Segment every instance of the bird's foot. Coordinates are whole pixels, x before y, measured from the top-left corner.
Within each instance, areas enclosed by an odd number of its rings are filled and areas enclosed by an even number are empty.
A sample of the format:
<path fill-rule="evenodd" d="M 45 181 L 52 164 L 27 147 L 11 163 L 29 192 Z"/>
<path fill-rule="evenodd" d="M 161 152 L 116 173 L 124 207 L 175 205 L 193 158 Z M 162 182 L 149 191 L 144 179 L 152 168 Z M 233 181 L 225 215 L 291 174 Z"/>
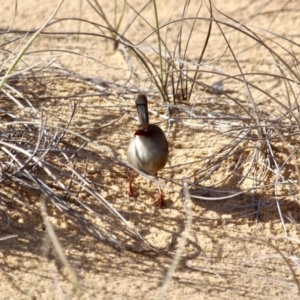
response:
<path fill-rule="evenodd" d="M 164 203 L 164 198 L 163 194 L 160 194 L 158 198 L 154 203 L 155 205 L 161 208 L 165 206 Z"/>

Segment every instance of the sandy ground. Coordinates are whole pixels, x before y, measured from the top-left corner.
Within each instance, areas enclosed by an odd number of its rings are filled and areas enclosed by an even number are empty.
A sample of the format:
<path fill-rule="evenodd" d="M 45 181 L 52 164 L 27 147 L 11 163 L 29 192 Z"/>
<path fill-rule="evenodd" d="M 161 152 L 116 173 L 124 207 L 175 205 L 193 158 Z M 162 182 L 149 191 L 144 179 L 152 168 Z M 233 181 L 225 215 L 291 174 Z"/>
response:
<path fill-rule="evenodd" d="M 105 219 L 107 213 L 96 199 L 75 184 L 71 188 L 80 201 L 90 206 L 98 215 L 91 214 L 81 208 L 82 214 L 96 225 L 104 227 L 128 248 L 120 249 L 98 239 L 80 228 L 51 203 L 47 205 L 48 214 L 68 261 L 77 274 L 79 285 L 78 289 L 71 283 L 72 277 L 49 240 L 41 214 L 40 194 L 7 181 L 1 181 L 1 258 L 0 299 L 157 299 L 165 287 L 164 299 L 299 299 L 299 229 L 300 209 L 297 196 L 297 184 L 291 189 L 288 184 L 274 187 L 274 183 L 279 181 L 277 175 L 269 171 L 273 166 L 263 167 L 258 163 L 264 160 L 264 155 L 254 155 L 259 143 L 245 138 L 233 152 L 226 152 L 234 143 L 240 128 L 252 119 L 243 110 L 253 110 L 247 89 L 242 79 L 241 70 L 252 84 L 249 88 L 262 120 L 274 120 L 286 111 L 281 104 L 288 105 L 288 96 L 294 104 L 298 92 L 296 84 L 290 81 L 288 88 L 280 76 L 296 79 L 288 72 L 284 62 L 298 70 L 296 58 L 299 54 L 300 5 L 296 1 L 284 2 L 277 0 L 268 2 L 243 0 L 238 2 L 214 1 L 214 16 L 220 27 L 213 23 L 210 39 L 196 79 L 198 83 L 189 102 L 179 99 L 168 112 L 151 78 L 129 48 L 122 45 L 114 51 L 113 42 L 100 36 L 109 33 L 95 24 L 104 24 L 102 19 L 86 1 L 69 1 L 65 1 L 50 24 L 34 42 L 18 66 L 18 70 L 30 68 L 27 75 L 9 83 L 23 92 L 37 110 L 34 112 L 21 98 L 22 109 L 5 94 L 1 94 L 2 128 L 9 128 L 3 123 L 13 121 L 6 112 L 11 112 L 21 120 L 40 122 L 41 117 L 48 126 L 58 125 L 65 128 L 72 115 L 72 107 L 77 106 L 69 128 L 73 133 L 65 136 L 65 150 L 82 148 L 72 165 L 127 221 L 145 239 L 132 238 L 120 230 L 121 226 L 114 218 Z M 152 205 L 157 193 L 156 184 L 141 176 L 137 176 L 135 184 L 136 198 L 131 200 L 127 194 L 129 171 L 125 164 L 127 146 L 137 125 L 134 104 L 136 88 L 149 94 L 150 116 L 152 122 L 158 122 L 167 134 L 171 149 L 169 163 L 160 174 L 166 201 L 163 210 Z M 28 39 L 23 33 L 42 27 L 60 2 L 23 0 L 18 2 L 16 14 L 12 3 L 5 0 L 1 25 L 1 61 L 7 69 L 11 62 L 3 62 L 18 52 Z M 134 19 L 135 14 L 147 3 L 142 1 L 129 1 L 120 30 L 129 41 L 139 47 L 150 61 L 157 65 L 157 37 L 147 22 L 154 26 L 155 19 L 151 2 L 142 12 L 142 16 Z M 191 70 L 195 67 L 207 36 L 209 15 L 207 4 L 191 3 L 186 15 L 193 18 L 199 9 L 200 20 L 196 21 L 186 55 L 186 62 Z M 298 159 L 287 159 L 298 142 L 296 133 L 287 144 L 284 137 L 274 140 L 274 152 L 286 182 L 298 182 L 298 177 L 294 166 Z M 181 18 L 185 1 L 173 1 L 158 7 L 160 25 Z M 163 28 L 161 34 L 169 49 L 176 49 L 181 22 L 175 22 Z M 188 236 L 180 260 L 169 284 L 164 284 L 183 236 Z M 114 2 L 99 1 L 111 23 L 114 24 Z M 187 44 L 194 19 L 188 19 L 183 26 L 182 45 Z M 211 93 L 204 86 L 215 86 L 222 79 L 226 95 Z M 253 33 L 281 57 L 283 61 L 248 36 Z M 189 200 L 182 191 L 183 178 L 193 197 Z M 55 180 L 40 172 L 41 178 L 55 186 Z M 63 161 L 57 162 L 63 172 L 68 170 Z M 260 188 L 253 191 L 255 179 Z M 90 142 L 84 144 L 82 136 L 88 138 Z M 234 115 L 244 120 L 230 119 Z M 255 171 L 250 167 L 257 162 Z M 55 128 L 48 131 L 55 135 Z M 79 22 L 77 18 L 88 20 Z M 7 30 L 17 32 L 8 34 Z M 229 197 L 222 200 L 217 197 Z"/>

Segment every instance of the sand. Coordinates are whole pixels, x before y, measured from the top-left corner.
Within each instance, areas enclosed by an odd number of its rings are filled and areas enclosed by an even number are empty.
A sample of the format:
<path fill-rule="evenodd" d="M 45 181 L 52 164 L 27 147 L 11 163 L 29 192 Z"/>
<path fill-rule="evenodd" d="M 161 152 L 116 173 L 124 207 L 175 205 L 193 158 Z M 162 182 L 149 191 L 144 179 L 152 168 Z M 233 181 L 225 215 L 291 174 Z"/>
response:
<path fill-rule="evenodd" d="M 129 1 L 119 30 L 121 42 L 115 50 L 112 33 L 97 25 L 105 23 L 88 2 L 65 0 L 50 23 L 35 40 L 14 71 L 17 75 L 6 83 L 23 93 L 28 102 L 6 86 L 5 90 L 19 99 L 19 104 L 10 99 L 8 93 L 1 93 L 2 132 L 18 128 L 28 132 L 22 137 L 16 133 L 16 138 L 31 142 L 16 144 L 25 149 L 36 149 L 38 134 L 30 135 L 30 130 L 19 124 L 9 122 L 30 121 L 53 137 L 62 134 L 64 127 L 69 129 L 58 143 L 39 145 L 40 149 L 52 148 L 41 160 L 49 162 L 50 174 L 40 167 L 29 171 L 55 190 L 61 198 L 43 198 L 30 179 L 18 178 L 23 183 L 3 177 L 9 173 L 9 160 L 2 150 L 1 159 L 1 299 L 161 299 L 281 299 L 299 299 L 299 214 L 297 158 L 298 130 L 295 119 L 286 117 L 287 107 L 294 107 L 299 93 L 298 67 L 300 18 L 298 1 L 284 2 L 277 0 L 267 2 L 242 0 L 238 2 L 214 1 L 212 26 L 208 43 L 195 78 L 196 83 L 190 99 L 179 96 L 169 102 L 163 100 L 154 83 L 156 76 L 151 76 L 138 59 L 133 49 L 138 49 L 159 71 L 158 46 L 152 2 L 146 6 L 139 17 L 134 18 L 147 2 Z M 138 91 L 148 95 L 151 122 L 156 123 L 166 132 L 170 146 L 170 157 L 166 166 L 159 174 L 165 197 L 165 208 L 157 208 L 153 203 L 158 195 L 156 182 L 140 175 L 135 180 L 135 199 L 127 197 L 130 170 L 126 165 L 126 150 L 137 123 L 134 100 Z M 184 0 L 158 4 L 159 24 L 168 24 L 161 29 L 161 36 L 170 51 L 166 56 L 171 65 L 171 57 L 182 62 L 192 78 L 207 37 L 210 15 L 206 3 L 190 2 L 183 27 L 181 20 L 184 9 Z M 5 72 L 11 65 L 11 61 L 29 39 L 32 31 L 42 27 L 59 5 L 59 1 L 20 0 L 15 11 L 14 2 L 2 3 L 1 42 L 1 61 Z M 48 218 L 69 264 L 63 262 L 51 239 L 40 210 L 45 200 Z M 82 215 L 82 219 L 67 214 L 53 204 L 63 200 Z M 99 1 L 109 22 L 114 25 L 114 2 Z M 269 144 L 260 140 L 257 128 L 266 124 L 266 132 L 274 137 Z M 103 200 L 114 208 L 123 216 L 126 223 L 104 208 Z M 178 48 L 178 34 L 182 28 L 181 57 Z M 64 155 L 59 156 L 54 149 L 64 149 Z M 101 239 L 94 228 L 103 229 Z M 121 13 L 123 1 L 118 6 L 118 19 Z M 83 228 L 83 217 L 91 223 Z M 193 23 L 198 10 L 200 19 Z M 83 187 L 83 182 L 97 194 Z M 167 91 L 172 92 L 171 78 Z M 256 108 L 259 122 L 253 117 Z M 64 189 L 69 189 L 73 196 L 67 195 Z M 126 43 L 135 45 L 132 50 Z"/>

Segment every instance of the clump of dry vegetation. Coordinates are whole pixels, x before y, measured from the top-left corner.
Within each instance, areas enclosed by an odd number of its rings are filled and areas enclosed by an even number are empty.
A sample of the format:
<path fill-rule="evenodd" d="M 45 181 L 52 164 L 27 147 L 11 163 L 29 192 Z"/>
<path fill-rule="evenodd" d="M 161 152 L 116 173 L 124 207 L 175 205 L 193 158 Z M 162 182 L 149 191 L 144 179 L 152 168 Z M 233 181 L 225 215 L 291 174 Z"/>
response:
<path fill-rule="evenodd" d="M 98 0 L 88 1 L 81 8 L 82 17 L 59 17 L 60 6 L 44 26 L 34 30 L 15 28 L 14 24 L 2 30 L 0 77 L 1 82 L 0 197 L 2 227 L 8 231 L 6 238 L 15 238 L 29 218 L 43 237 L 45 231 L 49 234 L 57 252 L 63 252 L 59 241 L 64 242 L 63 232 L 75 231 L 116 249 L 138 253 L 152 258 L 168 257 L 173 264 L 157 297 L 162 299 L 178 266 L 199 272 L 207 272 L 209 267 L 200 267 L 205 259 L 200 248 L 211 253 L 211 261 L 223 260 L 209 271 L 222 277 L 236 266 L 231 278 L 233 283 L 246 266 L 255 270 L 250 276 L 257 277 L 256 270 L 265 270 L 270 262 L 275 264 L 273 277 L 284 286 L 288 281 L 295 296 L 299 290 L 299 241 L 297 237 L 299 218 L 299 109 L 298 101 L 300 81 L 299 62 L 299 46 L 294 36 L 251 25 L 251 21 L 275 22 L 278 15 L 286 13 L 286 7 L 249 17 L 248 23 L 241 23 L 223 12 L 210 1 L 196 6 L 188 1 L 166 19 L 161 19 L 156 1 L 149 1 L 137 7 L 131 2 L 115 3 L 114 12 L 108 11 Z M 127 196 L 128 167 L 124 154 L 135 123 L 133 100 L 138 92 L 149 96 L 152 122 L 161 122 L 171 144 L 171 158 L 160 179 L 168 199 L 166 209 L 158 211 L 152 206 L 154 189 L 148 178 L 139 179 L 138 200 L 132 201 Z M 256 229 L 236 233 L 231 224 L 241 228 L 262 224 L 267 227 L 275 220 L 277 236 L 270 231 Z M 43 48 L 43 39 L 51 39 L 55 46 L 50 49 Z M 84 10 L 92 10 L 93 18 L 84 17 Z M 62 253 L 59 258 L 72 269 Z M 91 45 L 89 50 L 82 46 L 83 42 Z M 258 251 L 249 253 L 252 244 Z M 225 257 L 233 255 L 226 263 Z"/>

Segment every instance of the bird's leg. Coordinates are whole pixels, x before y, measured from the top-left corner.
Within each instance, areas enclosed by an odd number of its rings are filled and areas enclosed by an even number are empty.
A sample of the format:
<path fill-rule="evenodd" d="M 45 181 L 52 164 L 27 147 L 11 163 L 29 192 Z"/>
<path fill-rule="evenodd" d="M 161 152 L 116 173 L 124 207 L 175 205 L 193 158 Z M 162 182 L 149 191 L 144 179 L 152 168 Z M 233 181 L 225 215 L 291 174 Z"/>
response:
<path fill-rule="evenodd" d="M 129 191 L 128 193 L 130 197 L 133 197 L 134 195 L 132 186 L 134 179 L 134 170 L 131 171 L 131 172 L 129 184 Z"/>
<path fill-rule="evenodd" d="M 157 174 L 156 172 L 155 176 L 157 180 L 159 193 L 159 197 L 158 198 L 155 202 L 155 204 L 159 207 L 163 207 L 164 205 L 164 195 L 163 195 L 159 180 L 158 179 Z"/>

